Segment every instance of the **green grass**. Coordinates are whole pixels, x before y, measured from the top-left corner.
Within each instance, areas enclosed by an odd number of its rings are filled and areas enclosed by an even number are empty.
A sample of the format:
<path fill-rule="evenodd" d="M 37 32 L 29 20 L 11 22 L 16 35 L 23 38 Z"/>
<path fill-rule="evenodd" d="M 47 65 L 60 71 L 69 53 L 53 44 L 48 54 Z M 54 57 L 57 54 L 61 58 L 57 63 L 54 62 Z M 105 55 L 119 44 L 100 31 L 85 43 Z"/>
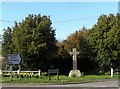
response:
<path fill-rule="evenodd" d="M 59 80 L 57 80 L 56 76 L 51 76 L 51 80 L 48 80 L 48 76 L 44 76 L 46 77 L 42 76 L 39 78 L 22 78 L 20 79 L 16 77 L 13 78 L 13 81 L 11 81 L 10 77 L 2 77 L 2 82 L 5 83 L 41 83 L 42 84 L 43 83 L 48 84 L 55 83 L 53 84 L 57 83 L 55 84 L 68 83 L 77 83 L 90 82 L 106 79 L 111 79 L 118 78 L 117 74 L 115 77 L 111 78 L 110 75 L 87 75 L 77 78 L 71 78 L 67 76 L 61 75 L 59 76 Z"/>

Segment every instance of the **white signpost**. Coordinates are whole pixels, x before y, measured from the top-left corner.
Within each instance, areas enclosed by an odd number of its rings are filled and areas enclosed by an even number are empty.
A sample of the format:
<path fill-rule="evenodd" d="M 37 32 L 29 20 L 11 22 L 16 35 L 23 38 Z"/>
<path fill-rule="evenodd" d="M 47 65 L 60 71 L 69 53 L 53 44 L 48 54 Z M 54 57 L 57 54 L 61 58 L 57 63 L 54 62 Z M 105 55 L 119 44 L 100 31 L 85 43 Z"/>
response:
<path fill-rule="evenodd" d="M 12 65 L 14 64 L 18 64 L 19 66 L 19 72 L 20 70 L 20 63 L 22 60 L 19 54 L 8 54 L 8 64 L 10 64 L 11 74 L 10 78 L 11 76 L 11 81 L 12 79 Z M 20 79 L 20 74 L 19 77 Z"/>

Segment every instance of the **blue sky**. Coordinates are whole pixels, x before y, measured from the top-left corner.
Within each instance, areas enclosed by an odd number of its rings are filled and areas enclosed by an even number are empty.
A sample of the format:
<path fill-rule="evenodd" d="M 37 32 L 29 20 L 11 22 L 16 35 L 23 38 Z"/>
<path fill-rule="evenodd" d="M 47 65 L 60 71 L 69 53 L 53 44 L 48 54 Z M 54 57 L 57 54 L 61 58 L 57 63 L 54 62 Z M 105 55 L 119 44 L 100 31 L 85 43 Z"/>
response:
<path fill-rule="evenodd" d="M 14 21 L 20 22 L 29 14 L 38 14 L 50 16 L 53 23 L 52 26 L 55 30 L 56 28 L 56 38 L 59 40 L 66 39 L 69 35 L 77 30 L 81 29 L 84 26 L 88 28 L 91 28 L 97 21 L 97 19 L 100 15 L 105 14 L 107 15 L 111 13 L 114 14 L 116 14 L 118 11 L 118 3 L 116 2 L 18 2 L 5 2 L 7 3 L 2 3 L 2 20 L 10 21 L 11 22 L 6 22 L 2 21 L 2 26 L 0 29 L 0 33 L 3 33 L 2 29 L 5 28 L 14 26 Z"/>

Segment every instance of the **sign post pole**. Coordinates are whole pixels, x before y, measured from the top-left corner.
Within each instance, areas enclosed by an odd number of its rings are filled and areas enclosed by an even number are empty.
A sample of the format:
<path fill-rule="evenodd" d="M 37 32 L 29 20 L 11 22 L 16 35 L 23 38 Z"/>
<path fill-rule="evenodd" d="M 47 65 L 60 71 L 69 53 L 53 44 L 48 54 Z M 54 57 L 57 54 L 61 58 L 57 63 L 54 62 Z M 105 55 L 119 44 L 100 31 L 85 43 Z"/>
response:
<path fill-rule="evenodd" d="M 10 69 L 11 71 L 10 78 L 12 82 L 13 80 L 12 71 L 12 67 L 14 66 L 10 65 Z"/>

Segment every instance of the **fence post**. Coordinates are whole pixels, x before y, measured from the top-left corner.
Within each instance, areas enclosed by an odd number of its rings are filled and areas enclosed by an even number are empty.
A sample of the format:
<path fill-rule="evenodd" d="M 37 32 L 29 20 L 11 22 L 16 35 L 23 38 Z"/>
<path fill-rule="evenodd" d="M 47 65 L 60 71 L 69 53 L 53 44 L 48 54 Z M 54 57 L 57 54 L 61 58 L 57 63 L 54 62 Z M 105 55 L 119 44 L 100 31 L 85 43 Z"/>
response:
<path fill-rule="evenodd" d="M 113 77 L 113 68 L 111 68 L 111 77 Z"/>
<path fill-rule="evenodd" d="M 17 70 L 17 74 L 19 75 L 19 79 L 21 79 L 20 70 Z"/>
<path fill-rule="evenodd" d="M 18 70 L 17 70 L 17 71 L 18 76 L 20 71 Z"/>
<path fill-rule="evenodd" d="M 21 79 L 21 73 L 20 75 L 21 67 L 19 64 L 19 79 Z"/>
<path fill-rule="evenodd" d="M 39 79 L 40 77 L 41 69 L 40 71 L 39 69 Z"/>

